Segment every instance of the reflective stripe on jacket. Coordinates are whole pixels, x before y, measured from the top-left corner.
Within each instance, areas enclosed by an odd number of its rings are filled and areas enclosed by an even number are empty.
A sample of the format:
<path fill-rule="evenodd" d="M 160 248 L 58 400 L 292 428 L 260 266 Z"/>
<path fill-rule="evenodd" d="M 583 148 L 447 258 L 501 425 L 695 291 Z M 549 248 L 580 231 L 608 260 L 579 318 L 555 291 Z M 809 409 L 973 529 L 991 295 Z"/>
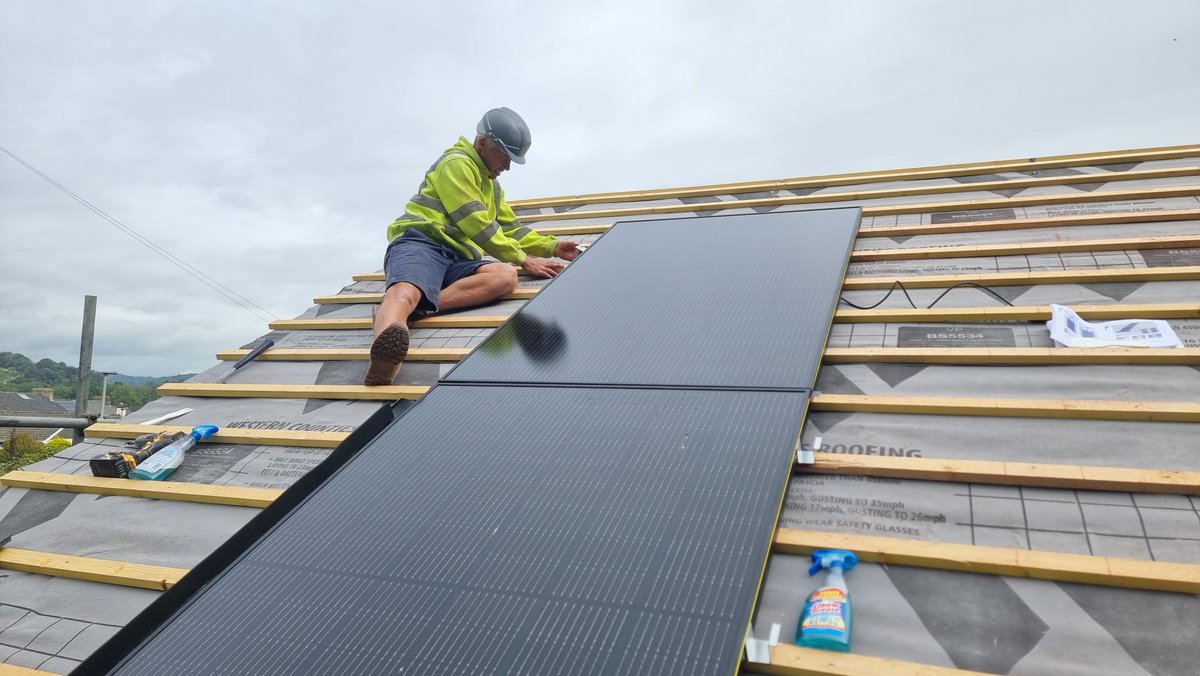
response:
<path fill-rule="evenodd" d="M 389 242 L 400 236 L 407 228 L 413 227 L 435 241 L 450 247 L 465 259 L 478 260 L 485 253 L 499 260 L 516 265 L 523 264 L 527 254 L 551 258 L 558 241 L 556 237 L 540 235 L 519 223 L 515 214 L 505 201 L 503 191 L 498 181 L 491 179 L 482 160 L 470 142 L 461 136 L 457 143 L 443 154 L 429 169 L 417 192 L 406 205 L 405 213 L 388 227 L 387 235 Z"/>

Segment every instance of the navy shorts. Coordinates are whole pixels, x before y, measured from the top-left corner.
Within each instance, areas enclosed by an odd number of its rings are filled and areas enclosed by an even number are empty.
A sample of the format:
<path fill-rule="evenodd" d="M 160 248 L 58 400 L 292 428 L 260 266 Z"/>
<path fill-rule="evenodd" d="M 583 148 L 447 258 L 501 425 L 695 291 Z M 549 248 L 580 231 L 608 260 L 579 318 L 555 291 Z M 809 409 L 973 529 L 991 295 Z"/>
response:
<path fill-rule="evenodd" d="M 436 242 L 410 226 L 402 235 L 391 242 L 386 251 L 384 265 L 387 289 L 397 282 L 407 282 L 417 287 L 423 295 L 417 307 L 418 311 L 436 312 L 440 290 L 461 279 L 475 273 L 479 267 L 494 262 L 489 260 L 464 260 L 452 249 Z"/>

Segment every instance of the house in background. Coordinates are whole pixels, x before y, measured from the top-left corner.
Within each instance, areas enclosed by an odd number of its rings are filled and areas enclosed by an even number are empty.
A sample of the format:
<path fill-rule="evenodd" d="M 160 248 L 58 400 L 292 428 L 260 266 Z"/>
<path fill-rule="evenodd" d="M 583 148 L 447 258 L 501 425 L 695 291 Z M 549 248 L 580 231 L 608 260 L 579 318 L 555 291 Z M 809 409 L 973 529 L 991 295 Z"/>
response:
<path fill-rule="evenodd" d="M 103 418 L 107 420 L 124 418 L 128 413 L 128 408 L 125 406 L 115 406 L 110 401 L 103 407 Z M 87 415 L 101 416 L 101 403 L 99 397 L 94 397 L 87 402 Z M 56 403 L 60 405 L 71 414 L 74 415 L 75 405 L 75 399 L 69 400 L 57 400 Z"/>
<path fill-rule="evenodd" d="M 8 392 L 0 392 L 0 416 L 74 417 L 75 407 L 75 400 L 55 400 L 52 388 L 34 388 L 30 393 Z M 52 428 L 30 428 L 0 427 L 0 439 L 6 439 L 16 432 L 24 432 L 43 442 L 63 434 L 65 430 Z M 103 410 L 105 420 L 120 420 L 128 414 L 127 406 L 113 406 L 110 401 Z M 101 402 L 98 396 L 88 400 L 87 416 L 99 416 L 101 412 Z"/>
<path fill-rule="evenodd" d="M 38 388 L 33 393 L 0 392 L 0 416 L 70 417 L 74 410 L 68 411 L 52 399 L 52 392 L 47 388 Z M 26 432 L 40 441 L 53 436 L 54 429 L 31 428 L 0 427 L 0 439 L 6 439 L 17 432 Z"/>
<path fill-rule="evenodd" d="M 117 406 L 113 405 L 110 398 L 101 411 L 101 401 L 99 396 L 95 396 L 88 400 L 86 414 L 90 416 L 101 416 L 105 419 L 121 419 L 128 415 L 128 407 L 124 406 Z M 55 400 L 55 403 L 62 407 L 70 415 L 74 415 L 75 407 L 75 399 L 67 400 Z M 48 388 L 39 388 L 34 391 L 39 392 L 45 390 L 49 391 Z M 50 391 L 49 398 L 52 398 L 52 391 Z"/>

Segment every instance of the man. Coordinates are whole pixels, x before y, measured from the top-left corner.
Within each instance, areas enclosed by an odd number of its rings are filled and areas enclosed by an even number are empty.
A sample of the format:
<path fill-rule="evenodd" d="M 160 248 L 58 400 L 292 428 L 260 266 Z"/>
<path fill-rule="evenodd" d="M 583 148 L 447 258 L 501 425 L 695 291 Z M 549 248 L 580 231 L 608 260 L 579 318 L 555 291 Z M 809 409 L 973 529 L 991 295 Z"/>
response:
<path fill-rule="evenodd" d="M 574 260 L 578 253 L 577 243 L 539 234 L 519 224 L 496 178 L 514 163 L 523 164 L 532 139 L 524 119 L 506 107 L 488 111 L 479 122 L 474 143 L 461 138 L 431 166 L 417 192 L 408 203 L 404 214 L 388 227 L 389 246 L 385 256 L 386 293 L 374 319 L 374 337 L 365 385 L 391 385 L 406 355 L 409 341 L 408 318 L 415 312 L 422 314 L 487 304 L 517 289 L 517 266 L 530 275 L 550 279 L 563 269 L 563 263 L 546 258 Z M 501 262 L 481 260 L 486 253 Z"/>

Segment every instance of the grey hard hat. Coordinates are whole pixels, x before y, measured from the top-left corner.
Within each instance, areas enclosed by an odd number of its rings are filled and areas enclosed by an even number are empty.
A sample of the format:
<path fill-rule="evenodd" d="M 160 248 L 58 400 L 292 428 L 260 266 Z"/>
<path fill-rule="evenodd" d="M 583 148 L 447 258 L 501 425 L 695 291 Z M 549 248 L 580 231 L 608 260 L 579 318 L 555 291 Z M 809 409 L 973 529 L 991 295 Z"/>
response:
<path fill-rule="evenodd" d="M 531 144 L 531 135 L 528 127 L 524 120 L 514 111 L 506 107 L 502 107 L 490 110 L 484 115 L 477 126 L 477 132 L 487 137 L 494 143 L 505 150 L 511 161 L 517 164 L 525 164 L 525 156 Z"/>

